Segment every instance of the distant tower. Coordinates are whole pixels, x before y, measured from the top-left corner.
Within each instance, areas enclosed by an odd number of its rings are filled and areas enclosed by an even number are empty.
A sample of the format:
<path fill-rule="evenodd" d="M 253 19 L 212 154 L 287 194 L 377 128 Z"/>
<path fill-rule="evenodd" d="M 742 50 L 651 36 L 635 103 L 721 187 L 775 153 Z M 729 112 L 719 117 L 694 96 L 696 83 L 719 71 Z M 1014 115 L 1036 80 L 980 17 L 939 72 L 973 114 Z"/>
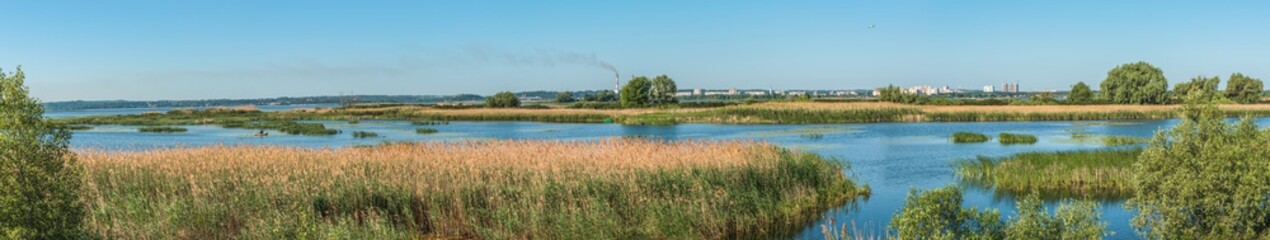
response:
<path fill-rule="evenodd" d="M 615 72 L 615 84 L 614 93 L 616 94 L 620 94 L 620 76 L 619 74 Z"/>

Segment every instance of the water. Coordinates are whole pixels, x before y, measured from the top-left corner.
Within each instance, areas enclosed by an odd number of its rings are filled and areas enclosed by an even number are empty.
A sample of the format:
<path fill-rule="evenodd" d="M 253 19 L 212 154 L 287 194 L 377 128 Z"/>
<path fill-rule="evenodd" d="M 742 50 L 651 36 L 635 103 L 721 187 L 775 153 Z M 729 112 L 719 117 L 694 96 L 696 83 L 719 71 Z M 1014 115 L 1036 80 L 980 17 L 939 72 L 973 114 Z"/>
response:
<path fill-rule="evenodd" d="M 1050 151 L 1105 148 L 1101 144 L 1070 142 L 1070 131 L 1080 129 L 1092 134 L 1150 137 L 1155 131 L 1175 125 L 1178 120 L 1151 120 L 1145 121 L 1023 122 L 952 123 L 890 123 L 802 125 L 743 125 L 687 124 L 672 126 L 626 126 L 611 124 L 569 124 L 518 122 L 453 122 L 447 125 L 413 126 L 407 121 L 362 121 L 358 124 L 334 121 L 312 121 L 326 124 L 328 128 L 341 129 L 343 133 L 332 136 L 292 136 L 272 131 L 269 138 L 252 137 L 256 130 L 238 129 L 224 129 L 213 126 L 186 126 L 190 132 L 177 134 L 139 133 L 131 126 L 99 126 L 93 130 L 76 132 L 71 145 L 76 148 L 135 149 L 224 144 L 263 144 L 314 147 L 339 147 L 372 144 L 391 141 L 448 141 L 478 139 L 537 139 L 582 140 L 635 135 L 677 140 L 688 139 L 757 139 L 796 149 L 811 151 L 849 163 L 849 175 L 872 188 L 873 194 L 870 199 L 831 210 L 823 214 L 821 221 L 809 225 L 796 237 L 802 239 L 823 239 L 820 226 L 832 218 L 837 224 L 854 222 L 857 229 L 876 232 L 884 231 L 893 214 L 901 207 L 910 188 L 929 189 L 958 184 L 951 164 L 957 160 L 983 156 L 999 157 L 1027 151 Z M 994 135 L 1001 132 L 1035 134 L 1041 141 L 1032 145 L 1003 145 L 993 142 L 974 144 L 952 144 L 948 137 L 956 131 L 971 131 Z M 997 195 L 988 190 L 967 187 L 964 206 L 999 209 L 1006 218 L 1015 214 L 1013 196 Z M 1103 201 L 1103 218 L 1114 232 L 1113 239 L 1136 238 L 1128 220 L 1134 215 L 1121 207 L 1122 200 Z M 369 131 L 381 134 L 379 138 L 358 139 L 351 136 L 352 131 Z M 415 134 L 416 127 L 438 128 L 439 133 L 427 135 Z M 823 134 L 823 138 L 816 139 L 803 137 L 808 131 Z M 1269 119 L 1259 119 L 1263 127 Z"/>

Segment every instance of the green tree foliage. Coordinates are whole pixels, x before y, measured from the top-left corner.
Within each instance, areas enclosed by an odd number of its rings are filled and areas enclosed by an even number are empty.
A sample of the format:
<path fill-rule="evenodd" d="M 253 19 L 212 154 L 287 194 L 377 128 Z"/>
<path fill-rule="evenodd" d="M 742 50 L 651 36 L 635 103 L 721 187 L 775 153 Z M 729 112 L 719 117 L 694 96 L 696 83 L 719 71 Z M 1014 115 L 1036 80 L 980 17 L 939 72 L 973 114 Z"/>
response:
<path fill-rule="evenodd" d="M 28 91 L 24 85 L 24 74 L 20 68 L 10 76 L 0 71 L 0 238 L 59 239 L 82 238 L 81 225 L 85 210 L 79 196 L 82 169 L 67 148 L 71 132 L 43 118 L 43 107 L 37 100 L 28 96 Z"/>
<path fill-rule="evenodd" d="M 650 103 L 655 104 L 669 104 L 678 103 L 675 94 L 678 90 L 674 80 L 665 75 L 655 76 L 652 82 L 650 97 Z"/>
<path fill-rule="evenodd" d="M 1225 115 L 1215 105 L 1188 104 L 1182 108 L 1183 121 L 1170 130 L 1158 132 L 1135 164 L 1134 187 L 1137 193 L 1125 205 L 1139 213 L 1131 222 L 1143 235 L 1153 239 L 1265 239 L 1270 236 L 1270 147 L 1270 134 L 1259 129 L 1249 117 L 1234 125 L 1225 121 Z"/>
<path fill-rule="evenodd" d="M 617 101 L 618 99 L 617 95 L 614 91 L 601 91 L 596 93 L 595 95 L 595 99 L 594 101 L 606 102 Z"/>
<path fill-rule="evenodd" d="M 1259 101 L 1263 90 L 1263 84 L 1261 80 L 1249 77 L 1239 73 L 1235 73 L 1230 76 L 1225 92 L 1225 96 L 1229 99 L 1241 103 L 1255 103 Z"/>
<path fill-rule="evenodd" d="M 893 217 L 890 228 L 894 231 L 899 239 L 1000 239 L 1005 226 L 1001 222 L 999 213 L 995 210 L 983 211 L 962 208 L 963 195 L 959 189 L 952 186 L 923 192 L 912 190 L 906 199 L 904 206 L 898 214 Z"/>
<path fill-rule="evenodd" d="M 898 103 L 913 104 L 918 104 L 925 103 L 928 99 L 924 96 L 913 93 L 906 93 L 900 88 L 893 85 L 888 85 L 888 86 L 879 90 L 879 101 Z"/>
<path fill-rule="evenodd" d="M 1033 95 L 1029 97 L 1029 100 L 1036 103 L 1043 104 L 1047 104 L 1056 102 L 1054 94 L 1050 92 L 1042 92 Z"/>
<path fill-rule="evenodd" d="M 485 104 L 486 107 L 495 108 L 512 108 L 520 106 L 520 102 L 518 98 L 513 93 L 506 91 L 500 92 L 486 99 Z"/>
<path fill-rule="evenodd" d="M 1017 204 L 1018 209 L 1016 218 L 1012 219 L 1005 228 L 1004 233 L 1006 239 L 1099 239 L 1106 235 L 1106 223 L 1099 220 L 1098 204 L 1088 201 L 1071 202 L 1060 205 L 1053 216 L 1043 208 L 1042 202 L 1036 193 L 1021 199 Z"/>
<path fill-rule="evenodd" d="M 567 91 L 563 91 L 563 92 L 558 93 L 555 100 L 560 103 L 567 103 L 576 101 L 576 99 L 574 98 L 572 93 Z"/>
<path fill-rule="evenodd" d="M 1107 78 L 1101 84 L 1101 94 L 1103 98 L 1112 103 L 1125 104 L 1160 104 L 1167 103 L 1167 80 L 1160 69 L 1145 62 L 1138 62 L 1118 66 L 1108 72 Z"/>
<path fill-rule="evenodd" d="M 1083 82 L 1079 82 L 1073 86 L 1066 100 L 1071 103 L 1081 104 L 1090 103 L 1092 100 L 1092 90 Z"/>
<path fill-rule="evenodd" d="M 652 83 L 647 77 L 641 76 L 631 78 L 622 88 L 620 94 L 620 101 L 623 107 L 635 107 L 644 106 L 650 104 L 650 98 Z"/>
<path fill-rule="evenodd" d="M 1200 103 L 1212 102 L 1219 99 L 1221 96 L 1218 90 L 1218 86 L 1221 80 L 1217 77 L 1209 77 L 1197 76 L 1189 81 L 1176 84 L 1174 88 L 1174 93 L 1178 96 L 1183 97 L 1189 101 Z"/>
<path fill-rule="evenodd" d="M 1099 220 L 1098 204 L 1088 201 L 1062 203 L 1052 216 L 1044 209 L 1040 200 L 1035 194 L 1024 197 L 1018 204 L 1017 217 L 1008 221 L 1002 221 L 999 213 L 995 210 L 979 210 L 962 208 L 962 190 L 951 186 L 924 192 L 912 191 L 907 198 L 905 204 L 900 213 L 893 217 L 890 228 L 894 231 L 896 239 L 1084 239 L 1098 239 L 1106 235 L 1106 223 Z"/>

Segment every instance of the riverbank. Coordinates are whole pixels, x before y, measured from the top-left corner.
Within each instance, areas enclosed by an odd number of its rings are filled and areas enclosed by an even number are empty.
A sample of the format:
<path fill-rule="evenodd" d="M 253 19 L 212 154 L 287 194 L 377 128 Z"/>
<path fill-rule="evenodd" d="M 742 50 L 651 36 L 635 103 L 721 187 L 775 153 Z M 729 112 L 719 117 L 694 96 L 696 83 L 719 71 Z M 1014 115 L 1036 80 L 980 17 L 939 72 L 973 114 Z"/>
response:
<path fill-rule="evenodd" d="M 942 106 L 865 102 L 838 103 L 794 102 L 769 102 L 740 105 L 706 108 L 578 109 L 560 108 L 480 108 L 452 109 L 421 106 L 397 106 L 342 109 L 305 109 L 288 111 L 266 112 L 243 109 L 175 110 L 163 113 L 62 118 L 57 121 L 72 124 L 172 125 L 221 124 L 240 125 L 244 122 L 259 121 L 331 120 L 347 121 L 375 119 L 388 120 L 469 121 L 525 121 L 567 123 L 613 123 L 637 125 L 663 125 L 685 123 L 758 124 L 870 123 L 877 122 L 950 122 L 1128 120 L 1166 119 L 1178 116 L 1179 105 L 1050 105 L 1026 106 Z M 1223 105 L 1219 107 L 1230 117 L 1250 116 L 1255 117 L 1270 117 L 1270 104 L 1251 104 L 1247 105 Z"/>
<path fill-rule="evenodd" d="M 471 238 L 728 238 L 760 236 L 784 237 L 798 230 L 825 210 L 869 194 L 870 189 L 846 177 L 843 164 L 811 154 L 789 151 L 765 143 L 742 141 L 648 141 L 629 138 L 579 142 L 510 140 L 448 143 L 418 143 L 330 149 L 253 146 L 182 148 L 132 152 L 82 151 L 79 158 L 85 167 L 89 230 L 107 238 Z"/>

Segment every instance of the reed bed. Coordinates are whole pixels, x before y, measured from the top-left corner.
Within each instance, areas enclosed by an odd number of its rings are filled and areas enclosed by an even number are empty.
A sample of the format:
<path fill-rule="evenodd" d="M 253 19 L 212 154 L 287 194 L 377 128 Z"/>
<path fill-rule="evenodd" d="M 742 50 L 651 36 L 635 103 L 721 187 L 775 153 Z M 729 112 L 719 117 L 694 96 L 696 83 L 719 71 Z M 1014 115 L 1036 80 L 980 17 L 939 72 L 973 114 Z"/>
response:
<path fill-rule="evenodd" d="M 417 134 L 431 134 L 439 132 L 437 129 L 433 128 L 417 128 L 416 131 Z"/>
<path fill-rule="evenodd" d="M 1050 197 L 1082 197 L 1121 199 L 1129 197 L 1132 193 L 1133 164 L 1142 149 L 1118 149 L 1109 150 L 1054 152 L 1037 152 L 1023 153 L 1003 158 L 990 158 L 981 156 L 975 159 L 958 161 L 955 165 L 957 174 L 963 181 L 1002 192 L 1021 195 L 1037 192 Z"/>
<path fill-rule="evenodd" d="M 138 128 L 138 132 L 162 133 L 178 133 L 187 132 L 188 129 L 181 127 L 157 126 L 150 127 L 142 127 Z"/>
<path fill-rule="evenodd" d="M 1033 135 L 1027 134 L 1020 134 L 1004 133 L 1005 132 L 998 134 L 998 141 L 1002 144 L 1033 144 L 1037 142 L 1038 138 Z"/>
<path fill-rule="evenodd" d="M 978 143 L 985 142 L 989 140 L 988 136 L 983 134 L 970 132 L 957 132 L 952 135 L 952 141 L 955 143 Z"/>
<path fill-rule="evenodd" d="M 354 131 L 352 134 L 353 137 L 358 138 L 375 138 L 380 136 L 378 133 L 366 131 Z"/>
<path fill-rule="evenodd" d="M 867 186 L 858 186 L 844 175 L 844 164 L 810 154 L 787 151 L 766 143 L 743 141 L 690 141 L 678 142 L 632 139 L 609 139 L 583 142 L 513 140 L 394 144 L 358 148 L 318 149 L 265 146 L 220 146 L 125 152 L 87 150 L 78 153 L 87 173 L 85 201 L 89 206 L 88 229 L 106 238 L 139 239 L 166 238 L 479 238 L 494 239 L 695 238 L 788 237 L 789 232 L 799 230 L 822 211 L 869 193 Z"/>

